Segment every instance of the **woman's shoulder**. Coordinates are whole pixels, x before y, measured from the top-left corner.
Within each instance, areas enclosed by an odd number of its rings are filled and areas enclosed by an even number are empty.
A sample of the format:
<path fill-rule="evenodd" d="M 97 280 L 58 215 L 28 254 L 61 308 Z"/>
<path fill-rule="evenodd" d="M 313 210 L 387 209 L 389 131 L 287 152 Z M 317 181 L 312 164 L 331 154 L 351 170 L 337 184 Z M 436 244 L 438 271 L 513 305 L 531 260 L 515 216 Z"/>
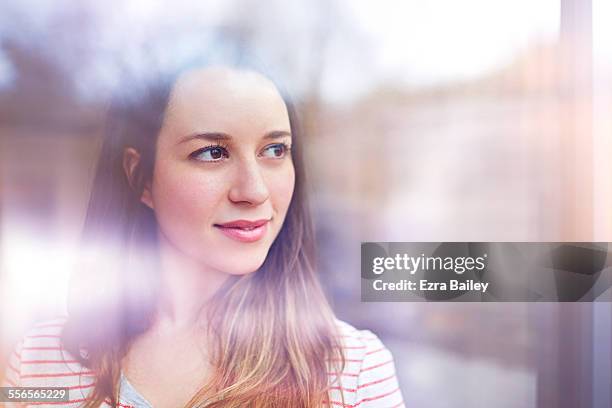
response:
<path fill-rule="evenodd" d="M 62 402 L 62 406 L 71 407 L 79 407 L 90 395 L 96 383 L 95 373 L 80 363 L 64 346 L 62 340 L 62 331 L 68 319 L 68 315 L 61 315 L 54 318 L 45 320 L 35 324 L 27 331 L 15 347 L 8 360 L 7 367 L 2 385 L 14 387 L 67 387 L 69 400 Z M 119 408 L 134 408 L 121 394 Z M 99 407 L 111 408 L 110 402 L 107 398 Z M 86 357 L 86 349 L 80 348 L 81 356 Z M 13 407 L 10 403 L 7 407 Z"/>
<path fill-rule="evenodd" d="M 4 382 L 9 386 L 32 387 L 69 387 L 71 399 L 81 392 L 76 391 L 85 391 L 93 385 L 95 378 L 90 370 L 83 366 L 63 346 L 61 338 L 62 330 L 68 317 L 63 315 L 55 318 L 45 320 L 37 323 L 27 330 L 15 347 L 8 359 Z"/>
<path fill-rule="evenodd" d="M 369 343 L 377 342 L 382 344 L 378 336 L 371 331 L 367 329 L 357 329 L 352 325 L 345 321 L 336 318 L 335 321 L 336 327 L 341 337 L 345 340 L 352 343 L 356 342 L 360 343 L 365 346 Z"/>
<path fill-rule="evenodd" d="M 336 326 L 338 330 L 346 357 L 351 361 L 356 359 L 350 357 L 360 356 L 359 360 L 378 361 L 385 361 L 389 364 L 393 364 L 393 358 L 389 350 L 375 333 L 367 329 L 358 329 L 343 320 L 336 319 Z"/>
<path fill-rule="evenodd" d="M 394 359 L 390 351 L 375 333 L 366 329 L 358 329 L 344 321 L 336 319 L 335 323 L 342 343 L 345 365 L 341 375 L 342 384 L 336 388 L 342 391 L 345 397 L 345 403 L 359 404 L 362 408 L 378 406 L 397 407 L 403 406 L 402 397 L 396 376 Z"/>

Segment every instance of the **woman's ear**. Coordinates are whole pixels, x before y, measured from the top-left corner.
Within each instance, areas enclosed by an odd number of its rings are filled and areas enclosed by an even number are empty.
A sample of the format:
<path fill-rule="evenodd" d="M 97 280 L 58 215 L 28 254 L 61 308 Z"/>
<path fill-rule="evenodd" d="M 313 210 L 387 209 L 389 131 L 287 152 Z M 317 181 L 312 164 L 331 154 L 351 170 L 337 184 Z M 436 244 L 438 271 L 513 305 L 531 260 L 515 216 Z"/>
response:
<path fill-rule="evenodd" d="M 124 151 L 123 160 L 123 166 L 128 183 L 132 189 L 134 188 L 133 184 L 136 169 L 140 161 L 140 153 L 135 149 L 131 147 L 127 147 Z M 143 192 L 141 198 L 141 202 L 153 209 L 153 204 L 151 194 L 151 187 L 150 182 L 147 182 L 144 187 Z"/>

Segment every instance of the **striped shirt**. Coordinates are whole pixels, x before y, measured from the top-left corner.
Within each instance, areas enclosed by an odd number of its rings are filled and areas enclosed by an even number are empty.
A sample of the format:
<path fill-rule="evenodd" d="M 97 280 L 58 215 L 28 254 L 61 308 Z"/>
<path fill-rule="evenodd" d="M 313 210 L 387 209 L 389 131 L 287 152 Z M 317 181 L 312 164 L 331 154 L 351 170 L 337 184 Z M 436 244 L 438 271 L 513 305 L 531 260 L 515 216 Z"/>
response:
<path fill-rule="evenodd" d="M 5 377 L 1 386 L 26 387 L 69 387 L 69 402 L 54 403 L 31 403 L 23 405 L 6 403 L 6 407 L 38 407 L 55 406 L 78 407 L 87 399 L 96 381 L 95 374 L 82 365 L 61 346 L 60 334 L 67 317 L 61 317 L 40 323 L 29 330 L 15 348 L 9 358 Z M 329 407 L 390 408 L 404 407 L 401 392 L 396 378 L 393 357 L 377 336 L 368 330 L 358 330 L 342 320 L 336 320 L 342 340 L 346 362 L 345 367 L 341 374 L 341 386 L 338 385 L 336 374 L 329 372 L 331 388 L 330 399 L 327 403 Z M 121 374 L 119 405 L 122 408 L 152 408 L 151 404 Z M 110 407 L 110 399 L 100 406 L 105 408 Z"/>

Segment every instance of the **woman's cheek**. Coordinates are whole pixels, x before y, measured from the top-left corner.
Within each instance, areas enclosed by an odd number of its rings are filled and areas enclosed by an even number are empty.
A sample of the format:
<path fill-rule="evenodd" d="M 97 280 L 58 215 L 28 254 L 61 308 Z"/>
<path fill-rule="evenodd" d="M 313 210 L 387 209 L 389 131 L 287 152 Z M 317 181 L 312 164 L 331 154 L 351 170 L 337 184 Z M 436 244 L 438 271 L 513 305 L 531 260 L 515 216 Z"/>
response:
<path fill-rule="evenodd" d="M 295 174 L 293 166 L 289 161 L 286 167 L 282 169 L 283 171 L 275 174 L 271 181 L 271 193 L 274 198 L 274 205 L 276 210 L 284 216 L 286 213 L 292 198 L 295 184 Z"/>
<path fill-rule="evenodd" d="M 165 169 L 161 168 L 157 178 L 154 182 L 153 193 L 155 212 L 163 232 L 181 241 L 185 238 L 199 235 L 216 221 L 214 211 L 222 195 L 220 187 L 223 183 L 216 176 L 195 171 L 177 171 L 176 167 Z"/>

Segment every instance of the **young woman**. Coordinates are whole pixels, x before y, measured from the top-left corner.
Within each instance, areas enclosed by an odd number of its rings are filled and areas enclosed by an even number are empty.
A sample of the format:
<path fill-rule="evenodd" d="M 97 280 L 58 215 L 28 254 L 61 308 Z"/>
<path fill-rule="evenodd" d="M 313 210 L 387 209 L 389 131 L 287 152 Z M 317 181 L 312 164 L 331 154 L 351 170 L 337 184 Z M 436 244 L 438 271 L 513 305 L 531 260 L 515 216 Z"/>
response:
<path fill-rule="evenodd" d="M 27 333 L 10 358 L 5 386 L 69 387 L 69 401 L 59 405 L 93 407 L 103 406 L 172 408 L 181 407 L 403 407 L 391 354 L 372 332 L 358 330 L 335 318 L 321 290 L 314 269 L 314 237 L 305 198 L 301 138 L 292 107 L 268 78 L 248 67 L 228 66 L 192 66 L 138 88 L 134 82 L 112 103 L 84 229 L 83 259 L 72 283 L 68 315 L 39 325 Z"/>

